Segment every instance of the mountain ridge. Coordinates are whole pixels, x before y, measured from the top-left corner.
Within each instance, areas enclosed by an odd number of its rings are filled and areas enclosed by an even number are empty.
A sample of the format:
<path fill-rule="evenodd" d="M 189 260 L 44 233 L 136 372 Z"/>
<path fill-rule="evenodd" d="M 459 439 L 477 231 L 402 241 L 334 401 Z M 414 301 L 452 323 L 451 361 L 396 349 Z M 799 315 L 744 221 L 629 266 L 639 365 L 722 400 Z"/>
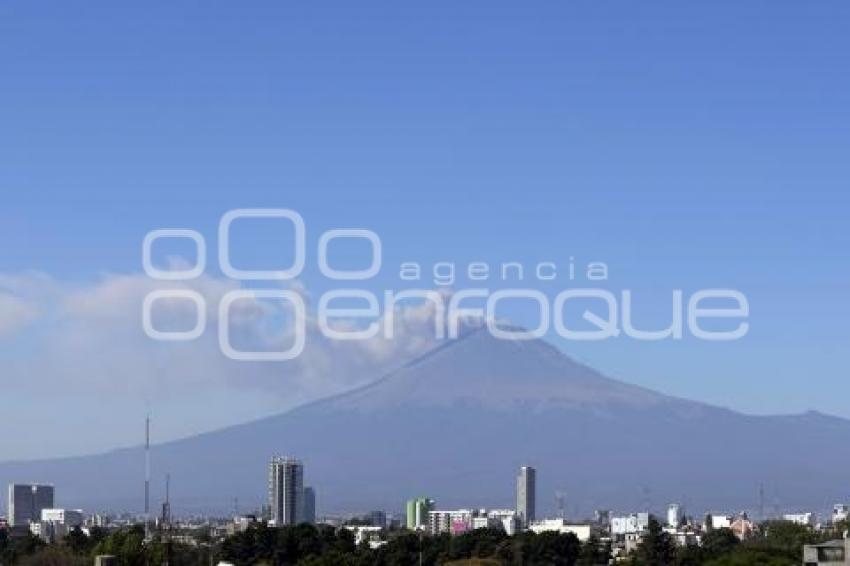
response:
<path fill-rule="evenodd" d="M 557 490 L 570 492 L 575 513 L 588 513 L 595 508 L 636 509 L 645 504 L 647 491 L 664 503 L 685 497 L 688 506 L 713 510 L 746 508 L 761 483 L 789 497 L 787 504 L 824 506 L 845 499 L 850 487 L 840 471 L 850 464 L 850 458 L 833 448 L 850 442 L 850 421 L 813 412 L 789 416 L 755 416 L 655 392 L 606 377 L 541 340 L 523 341 L 498 340 L 482 329 L 444 344 L 365 385 L 269 417 L 153 446 L 154 477 L 169 473 L 173 479 L 175 508 L 207 511 L 228 508 L 233 496 L 257 506 L 264 500 L 267 460 L 276 453 L 297 456 L 305 460 L 307 482 L 317 487 L 323 511 L 398 510 L 408 496 L 425 493 L 437 499 L 442 506 L 512 506 L 513 475 L 520 464 L 538 467 L 540 508 L 546 511 L 548 495 Z M 143 451 L 138 445 L 91 456 L 0 463 L 0 482 L 38 479 L 55 483 L 60 500 L 87 509 L 141 509 Z M 828 454 L 828 466 L 804 457 L 809 453 Z"/>

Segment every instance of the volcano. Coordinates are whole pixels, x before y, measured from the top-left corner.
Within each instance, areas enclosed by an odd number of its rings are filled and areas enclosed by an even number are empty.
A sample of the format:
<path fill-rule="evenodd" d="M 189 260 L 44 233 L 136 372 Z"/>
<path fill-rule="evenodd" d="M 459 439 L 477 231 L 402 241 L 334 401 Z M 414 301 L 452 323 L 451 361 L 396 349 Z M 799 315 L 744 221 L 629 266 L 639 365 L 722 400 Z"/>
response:
<path fill-rule="evenodd" d="M 513 507 L 515 473 L 522 464 L 538 468 L 538 514 L 553 513 L 556 491 L 566 492 L 568 513 L 585 517 L 598 507 L 618 510 L 657 509 L 675 500 L 694 513 L 756 509 L 760 486 L 784 508 L 822 509 L 850 498 L 850 483 L 846 471 L 850 462 L 850 421 L 815 413 L 785 416 L 754 416 L 669 396 L 611 379 L 574 360 L 544 341 L 501 341 L 482 328 L 445 344 L 367 386 L 305 405 L 279 415 L 153 447 L 154 485 L 169 472 L 172 479 L 172 505 L 177 513 L 229 511 L 238 497 L 244 510 L 265 502 L 267 464 L 272 455 L 296 456 L 305 462 L 305 483 L 316 487 L 319 513 L 365 511 L 373 508 L 399 512 L 407 498 L 423 495 L 436 499 L 439 507 Z M 56 485 L 58 505 L 89 510 L 142 510 L 144 450 L 134 447 L 91 456 L 0 464 L 0 482 L 46 481 Z"/>

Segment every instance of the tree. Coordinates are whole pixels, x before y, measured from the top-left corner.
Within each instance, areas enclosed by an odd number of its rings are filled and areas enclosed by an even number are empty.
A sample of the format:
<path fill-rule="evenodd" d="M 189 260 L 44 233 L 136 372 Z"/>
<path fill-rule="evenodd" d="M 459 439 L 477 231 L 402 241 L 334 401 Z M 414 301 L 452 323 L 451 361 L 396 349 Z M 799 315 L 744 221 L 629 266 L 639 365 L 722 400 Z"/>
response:
<path fill-rule="evenodd" d="M 794 559 L 777 550 L 752 548 L 744 544 L 742 544 L 727 554 L 718 558 L 710 560 L 704 563 L 704 566 L 798 566 L 801 562 Z"/>
<path fill-rule="evenodd" d="M 632 564 L 636 566 L 674 566 L 676 562 L 676 555 L 677 555 L 675 543 L 670 535 L 664 532 L 660 524 L 655 517 L 650 517 L 647 532 L 633 554 L 632 559 Z"/>
<path fill-rule="evenodd" d="M 704 535 L 701 542 L 706 558 L 715 558 L 731 552 L 736 547 L 741 543 L 732 530 L 728 528 L 720 528 L 709 532 Z"/>
<path fill-rule="evenodd" d="M 42 549 L 45 545 L 44 541 L 29 532 L 20 537 L 11 538 L 6 531 L 2 531 L 3 537 L 0 541 L 0 564 L 16 564 L 25 557 L 30 556 Z"/>
<path fill-rule="evenodd" d="M 91 545 L 89 537 L 78 527 L 76 527 L 68 533 L 63 540 L 64 545 L 74 554 L 87 554 L 91 549 Z"/>
<path fill-rule="evenodd" d="M 696 544 L 687 544 L 678 548 L 676 562 L 677 566 L 703 566 L 706 559 L 706 554 L 703 548 Z"/>
<path fill-rule="evenodd" d="M 115 531 L 96 545 L 93 552 L 95 554 L 107 554 L 116 555 L 119 566 L 144 566 L 148 562 L 146 549 L 144 543 L 145 534 L 142 526 L 137 525 L 132 527 Z"/>
<path fill-rule="evenodd" d="M 88 566 L 90 563 L 90 558 L 76 554 L 67 547 L 56 545 L 51 545 L 41 549 L 34 554 L 24 557 L 17 562 L 20 566 Z"/>
<path fill-rule="evenodd" d="M 502 529 L 489 529 L 483 528 L 471 531 L 452 538 L 449 547 L 449 558 L 453 560 L 469 558 L 489 558 L 495 555 L 500 544 L 507 536 Z"/>
<path fill-rule="evenodd" d="M 593 534 L 582 546 L 577 562 L 578 566 L 594 566 L 607 565 L 610 558 L 610 548 L 608 544 L 603 544 L 597 535 Z"/>
<path fill-rule="evenodd" d="M 788 521 L 774 520 L 762 523 L 760 536 L 756 537 L 749 546 L 765 549 L 776 550 L 799 563 L 802 559 L 802 549 L 805 544 L 811 544 L 823 541 L 822 537 L 816 533 L 809 527 Z"/>
<path fill-rule="evenodd" d="M 0 529 L 0 563 L 5 563 L 4 557 L 8 550 L 10 544 L 8 532 L 6 529 Z"/>
<path fill-rule="evenodd" d="M 551 531 L 538 534 L 531 532 L 519 533 L 512 538 L 513 546 L 511 550 L 515 562 L 520 564 L 562 566 L 572 566 L 576 564 L 581 549 L 581 545 L 577 537 L 571 533 L 566 534 Z"/>

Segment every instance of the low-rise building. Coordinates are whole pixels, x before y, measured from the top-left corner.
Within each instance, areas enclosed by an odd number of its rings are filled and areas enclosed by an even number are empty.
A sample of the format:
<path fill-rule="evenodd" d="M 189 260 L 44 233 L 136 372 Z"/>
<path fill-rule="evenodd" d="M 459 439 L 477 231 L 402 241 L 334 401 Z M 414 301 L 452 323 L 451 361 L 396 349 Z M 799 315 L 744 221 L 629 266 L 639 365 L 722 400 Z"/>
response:
<path fill-rule="evenodd" d="M 508 536 L 512 536 L 521 530 L 521 521 L 515 510 L 509 509 L 494 509 L 487 512 L 487 516 L 500 522 L 503 529 Z"/>
<path fill-rule="evenodd" d="M 47 508 L 41 510 L 40 520 L 31 522 L 29 528 L 31 533 L 49 542 L 54 542 L 59 541 L 75 528 L 82 527 L 84 523 L 83 511 L 79 510 L 74 510 Z"/>
<path fill-rule="evenodd" d="M 755 533 L 756 525 L 748 517 L 746 513 L 742 513 L 738 517 L 734 518 L 729 528 L 741 541 L 751 537 Z"/>
<path fill-rule="evenodd" d="M 628 555 L 635 551 L 642 541 L 644 534 L 643 532 L 629 532 L 624 535 L 624 549 L 625 555 Z"/>
<path fill-rule="evenodd" d="M 60 524 L 70 528 L 73 528 L 82 526 L 84 519 L 82 510 L 74 510 L 49 508 L 41 510 L 41 522 L 50 522 Z"/>
<path fill-rule="evenodd" d="M 451 511 L 429 511 L 429 532 L 434 535 L 438 534 L 447 533 L 454 535 L 461 534 L 475 528 L 473 524 L 473 518 L 480 516 L 479 511 L 467 509 L 462 509 Z"/>
<path fill-rule="evenodd" d="M 545 532 L 557 532 L 561 534 L 566 534 L 570 533 L 575 535 L 579 540 L 583 542 L 588 540 L 593 532 L 593 527 L 588 524 L 576 524 L 570 523 L 565 519 L 543 519 L 545 520 L 536 521 L 530 524 L 529 530 L 538 534 Z"/>
<path fill-rule="evenodd" d="M 429 512 L 428 532 L 435 535 L 445 533 L 456 535 L 475 529 L 486 528 L 502 529 L 509 535 L 513 535 L 520 530 L 520 518 L 514 510 L 502 509 L 491 510 L 483 509 L 462 509 L 447 511 L 435 510 Z"/>
<path fill-rule="evenodd" d="M 816 517 L 814 513 L 810 512 L 806 512 L 802 513 L 783 514 L 783 520 L 795 523 L 796 524 L 805 526 L 814 527 L 816 523 Z"/>
<path fill-rule="evenodd" d="M 611 533 L 615 536 L 622 536 L 627 534 L 640 533 L 647 529 L 649 524 L 649 513 L 643 512 L 639 513 L 635 513 L 625 516 L 611 517 Z"/>
<path fill-rule="evenodd" d="M 726 514 L 716 514 L 714 513 L 706 518 L 706 522 L 705 529 L 712 529 L 731 528 L 732 523 L 734 520 L 734 516 Z"/>
<path fill-rule="evenodd" d="M 387 516 L 385 511 L 379 510 L 374 510 L 367 513 L 364 518 L 368 521 L 370 525 L 380 527 L 387 527 Z"/>
<path fill-rule="evenodd" d="M 803 566 L 846 566 L 850 565 L 850 539 L 839 539 L 817 544 L 809 545 L 805 545 L 803 549 Z"/>
<path fill-rule="evenodd" d="M 258 524 L 257 516 L 251 515 L 245 515 L 243 516 L 236 516 L 231 523 L 225 526 L 225 532 L 230 535 L 247 531 L 252 525 Z"/>
<path fill-rule="evenodd" d="M 375 548 L 385 543 L 385 541 L 381 541 L 380 536 L 384 527 L 368 525 L 347 525 L 342 527 L 343 528 L 353 533 L 355 544 L 359 546 L 361 544 L 365 542 L 369 543 L 370 547 Z"/>
<path fill-rule="evenodd" d="M 690 529 L 680 527 L 676 528 L 672 527 L 664 527 L 664 531 L 680 546 L 699 545 L 701 538 L 697 533 Z"/>
<path fill-rule="evenodd" d="M 477 516 L 472 518 L 472 529 L 503 529 L 502 522 L 497 518 L 488 516 Z"/>

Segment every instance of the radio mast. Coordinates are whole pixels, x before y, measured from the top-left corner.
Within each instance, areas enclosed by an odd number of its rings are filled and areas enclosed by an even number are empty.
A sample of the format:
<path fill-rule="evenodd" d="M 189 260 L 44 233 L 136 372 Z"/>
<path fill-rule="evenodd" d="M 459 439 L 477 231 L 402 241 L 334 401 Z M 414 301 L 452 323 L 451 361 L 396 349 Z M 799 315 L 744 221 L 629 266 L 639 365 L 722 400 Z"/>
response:
<path fill-rule="evenodd" d="M 145 531 L 146 539 L 150 535 L 149 531 L 150 515 L 150 417 L 149 413 L 146 417 L 145 426 L 145 481 L 144 494 L 145 498 L 144 505 L 144 513 Z"/>

